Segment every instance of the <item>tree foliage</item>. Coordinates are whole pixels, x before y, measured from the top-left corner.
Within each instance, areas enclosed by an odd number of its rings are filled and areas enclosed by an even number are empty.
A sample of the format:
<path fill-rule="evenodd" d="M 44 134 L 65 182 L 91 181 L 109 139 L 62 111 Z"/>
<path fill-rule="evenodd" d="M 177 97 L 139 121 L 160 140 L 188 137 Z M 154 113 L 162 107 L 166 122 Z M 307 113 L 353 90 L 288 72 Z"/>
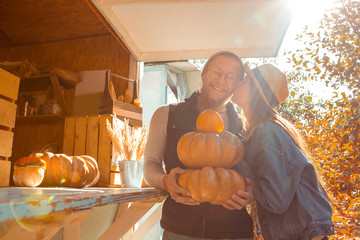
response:
<path fill-rule="evenodd" d="M 291 83 L 291 95 L 286 103 L 280 106 L 278 110 L 288 119 L 292 121 L 298 128 L 302 130 L 308 141 L 310 149 L 314 155 L 315 163 L 333 200 L 334 220 L 336 227 L 336 236 L 331 239 L 347 239 L 360 235 L 360 98 L 360 38 L 360 1 L 338 1 L 338 8 L 334 9 L 324 16 L 320 24 L 319 31 L 315 33 L 306 28 L 298 37 L 298 40 L 304 43 L 304 49 L 286 52 L 285 54 L 293 70 L 287 73 Z M 314 103 L 312 94 L 306 91 L 301 83 L 318 79 L 334 90 L 334 96 L 320 103 Z"/>

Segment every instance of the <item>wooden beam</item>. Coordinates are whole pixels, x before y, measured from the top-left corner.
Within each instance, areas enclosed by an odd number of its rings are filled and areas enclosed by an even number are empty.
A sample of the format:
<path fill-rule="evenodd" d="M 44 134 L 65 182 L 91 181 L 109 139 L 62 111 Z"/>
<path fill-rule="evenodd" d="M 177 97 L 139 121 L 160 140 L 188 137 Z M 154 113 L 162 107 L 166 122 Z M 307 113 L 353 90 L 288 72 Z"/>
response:
<path fill-rule="evenodd" d="M 129 204 L 128 208 L 121 206 L 121 212 L 118 211 L 117 217 L 112 225 L 100 236 L 99 240 L 117 240 L 124 236 L 151 208 L 157 203 L 163 201 L 164 197 L 154 197 L 156 198 L 151 198 L 133 202 Z"/>
<path fill-rule="evenodd" d="M 146 234 L 160 221 L 162 214 L 163 203 L 162 203 L 156 207 L 156 208 L 148 218 L 142 223 L 140 225 L 133 233 L 132 239 L 143 239 Z"/>
<path fill-rule="evenodd" d="M 121 46 L 125 49 L 128 54 L 131 54 L 129 50 L 117 33 L 113 27 L 102 14 L 98 8 L 96 6 L 92 0 L 88 0 L 86 1 L 90 7 L 102 22 L 106 27 L 109 31 L 115 38 Z"/>
<path fill-rule="evenodd" d="M 64 95 L 63 93 L 57 77 L 55 76 L 57 75 L 51 75 L 50 78 L 54 91 L 57 101 L 60 106 L 62 113 L 63 116 L 68 116 L 72 115 L 72 113 L 67 106 Z"/>

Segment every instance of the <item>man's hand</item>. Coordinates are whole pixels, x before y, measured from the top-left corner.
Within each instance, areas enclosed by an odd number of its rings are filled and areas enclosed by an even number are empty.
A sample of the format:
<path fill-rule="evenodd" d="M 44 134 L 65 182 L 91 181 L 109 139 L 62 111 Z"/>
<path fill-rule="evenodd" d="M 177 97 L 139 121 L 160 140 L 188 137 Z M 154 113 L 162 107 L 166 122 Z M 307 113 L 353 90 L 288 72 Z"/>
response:
<path fill-rule="evenodd" d="M 189 191 L 179 186 L 177 182 L 179 175 L 185 172 L 185 170 L 178 167 L 173 169 L 172 169 L 169 174 L 164 177 L 163 181 L 166 189 L 169 193 L 172 199 L 179 203 L 190 205 L 199 205 L 200 203 L 195 201 L 191 196 Z"/>
<path fill-rule="evenodd" d="M 240 190 L 236 193 L 232 195 L 230 199 L 223 204 L 224 207 L 231 210 L 236 210 L 234 209 L 240 210 L 246 206 L 246 205 L 250 204 L 255 201 L 255 199 L 253 193 L 253 182 L 248 178 L 246 178 L 246 187 L 245 191 Z"/>

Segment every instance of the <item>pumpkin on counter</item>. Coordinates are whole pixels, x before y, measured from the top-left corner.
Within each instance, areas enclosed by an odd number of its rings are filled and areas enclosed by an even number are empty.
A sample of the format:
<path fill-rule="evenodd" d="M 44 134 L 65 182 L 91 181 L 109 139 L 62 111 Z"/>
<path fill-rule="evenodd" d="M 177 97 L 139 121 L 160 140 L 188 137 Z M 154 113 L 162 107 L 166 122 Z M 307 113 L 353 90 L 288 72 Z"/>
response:
<path fill-rule="evenodd" d="M 178 183 L 182 188 L 188 189 L 190 193 L 192 198 L 196 201 L 201 202 L 211 202 L 209 203 L 220 205 L 227 201 L 231 196 L 239 190 L 245 190 L 245 181 L 242 175 L 232 169 L 219 168 L 215 168 L 208 166 L 201 169 L 187 169 L 184 173 L 179 176 Z"/>
<path fill-rule="evenodd" d="M 14 164 L 14 166 L 13 179 L 16 186 L 31 187 L 35 187 L 39 185 L 42 181 L 44 177 L 46 166 L 46 162 L 40 158 L 35 156 L 30 156 L 32 157 L 24 157 L 17 160 Z"/>
<path fill-rule="evenodd" d="M 64 154 L 55 154 L 48 152 L 42 154 L 37 152 L 36 156 L 38 156 L 42 159 L 47 163 L 44 180 L 42 186 L 74 187 L 78 187 L 78 188 L 91 186 L 95 185 L 98 180 L 100 175 L 97 163 L 95 159 L 91 157 L 86 155 L 78 156 L 68 156 Z"/>
<path fill-rule="evenodd" d="M 80 155 L 81 158 L 84 159 L 87 166 L 89 170 L 89 173 L 84 187 L 92 186 L 96 184 L 98 181 L 100 177 L 100 173 L 97 162 L 94 158 L 88 155 Z"/>

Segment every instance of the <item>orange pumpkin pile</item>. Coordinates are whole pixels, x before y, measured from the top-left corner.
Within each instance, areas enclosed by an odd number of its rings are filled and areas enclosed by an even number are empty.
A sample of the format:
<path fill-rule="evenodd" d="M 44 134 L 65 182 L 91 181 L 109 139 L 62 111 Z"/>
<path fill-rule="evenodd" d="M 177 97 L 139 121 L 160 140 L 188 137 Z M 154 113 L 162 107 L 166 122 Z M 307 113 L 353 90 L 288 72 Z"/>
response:
<path fill-rule="evenodd" d="M 242 158 L 244 154 L 244 146 L 240 139 L 231 133 L 223 130 L 224 126 L 221 116 L 215 111 L 210 109 L 204 111 L 198 116 L 196 124 L 197 131 L 184 134 L 179 140 L 177 147 L 178 156 L 181 162 L 189 168 L 185 173 L 181 174 L 178 180 L 178 184 L 182 187 L 188 189 L 193 199 L 199 202 L 208 202 L 221 205 L 229 199 L 234 192 L 245 189 L 245 182 L 243 176 L 234 170 L 230 168 L 236 165 Z"/>
<path fill-rule="evenodd" d="M 36 153 L 34 156 L 21 158 L 16 163 L 15 161 L 13 178 L 16 186 L 26 186 L 33 187 L 41 185 L 42 186 L 69 187 L 74 187 L 78 188 L 87 187 L 95 185 L 98 180 L 100 175 L 97 163 L 95 159 L 87 155 L 77 156 L 68 156 L 64 154 L 55 154 L 48 152 L 43 153 Z M 39 161 L 44 163 L 44 172 L 31 173 L 29 172 L 30 168 L 28 167 L 23 169 L 28 174 L 20 173 L 15 169 L 19 169 L 18 162 L 34 162 Z M 29 163 L 29 167 L 34 164 Z M 36 182 L 31 179 L 37 179 Z"/>

